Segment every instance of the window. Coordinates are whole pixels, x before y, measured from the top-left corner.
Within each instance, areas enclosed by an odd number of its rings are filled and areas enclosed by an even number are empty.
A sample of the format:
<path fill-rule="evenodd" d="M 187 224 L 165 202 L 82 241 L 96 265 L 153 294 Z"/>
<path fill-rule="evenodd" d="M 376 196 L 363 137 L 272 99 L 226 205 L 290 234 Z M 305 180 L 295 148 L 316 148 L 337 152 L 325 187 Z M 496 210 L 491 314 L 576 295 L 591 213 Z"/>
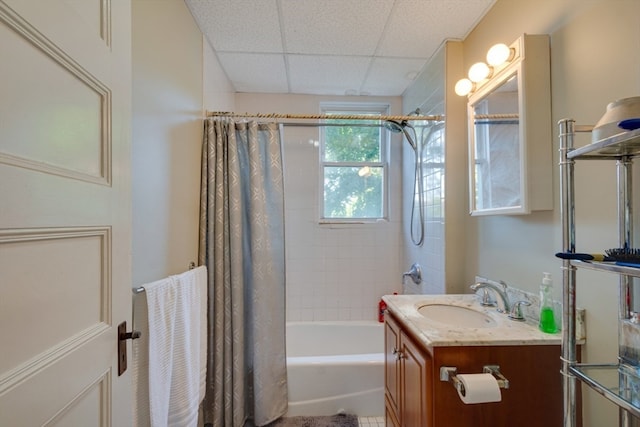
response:
<path fill-rule="evenodd" d="M 322 114 L 333 115 L 370 115 L 372 120 L 358 120 L 328 119 L 324 121 L 328 126 L 321 127 L 321 216 L 321 220 L 328 222 L 373 221 L 386 217 L 387 171 L 386 159 L 389 136 L 387 131 L 380 124 L 379 116 L 387 114 L 388 105 L 359 104 L 353 105 L 336 104 L 330 105 L 322 104 Z"/>

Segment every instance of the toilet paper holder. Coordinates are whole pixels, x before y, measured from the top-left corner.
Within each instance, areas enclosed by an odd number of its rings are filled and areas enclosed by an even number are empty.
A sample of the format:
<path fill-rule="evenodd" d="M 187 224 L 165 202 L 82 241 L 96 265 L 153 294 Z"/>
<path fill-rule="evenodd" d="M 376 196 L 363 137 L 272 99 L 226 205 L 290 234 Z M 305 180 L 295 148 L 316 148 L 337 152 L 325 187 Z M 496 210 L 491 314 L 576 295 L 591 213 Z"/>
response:
<path fill-rule="evenodd" d="M 442 366 L 440 369 L 440 381 L 453 383 L 452 384 L 456 390 L 464 394 L 464 386 L 461 381 L 457 377 L 457 367 Z M 509 381 L 500 371 L 500 367 L 497 365 L 485 365 L 483 368 L 483 373 L 489 373 L 493 375 L 501 389 L 509 389 Z"/>

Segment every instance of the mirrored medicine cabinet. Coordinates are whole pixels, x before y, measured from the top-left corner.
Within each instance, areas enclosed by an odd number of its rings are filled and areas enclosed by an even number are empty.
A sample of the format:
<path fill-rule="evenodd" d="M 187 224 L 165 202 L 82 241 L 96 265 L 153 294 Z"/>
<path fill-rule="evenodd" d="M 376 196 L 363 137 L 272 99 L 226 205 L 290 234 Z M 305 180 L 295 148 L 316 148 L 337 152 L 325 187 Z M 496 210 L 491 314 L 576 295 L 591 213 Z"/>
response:
<path fill-rule="evenodd" d="M 490 77 L 476 84 L 476 90 L 469 95 L 467 107 L 469 136 L 469 175 L 470 215 L 505 215 L 528 214 L 533 211 L 553 209 L 551 106 L 550 101 L 550 76 L 549 39 L 547 35 L 529 35 L 525 34 L 509 46 L 510 58 L 505 64 L 495 67 Z"/>

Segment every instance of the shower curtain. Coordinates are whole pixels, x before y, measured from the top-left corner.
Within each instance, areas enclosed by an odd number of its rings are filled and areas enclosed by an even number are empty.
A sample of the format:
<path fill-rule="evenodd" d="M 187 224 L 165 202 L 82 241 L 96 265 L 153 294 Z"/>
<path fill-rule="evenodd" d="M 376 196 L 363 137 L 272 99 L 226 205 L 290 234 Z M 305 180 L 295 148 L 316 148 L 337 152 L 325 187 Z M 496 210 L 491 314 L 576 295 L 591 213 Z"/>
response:
<path fill-rule="evenodd" d="M 209 271 L 208 324 L 209 330 L 207 388 L 204 403 L 204 423 L 219 427 L 242 427 L 251 418 L 257 427 L 265 425 L 284 414 L 287 409 L 285 338 L 284 203 L 281 141 L 277 123 L 259 124 L 255 122 L 235 122 L 227 118 L 207 118 L 205 122 L 202 161 L 199 264 L 207 266 Z"/>

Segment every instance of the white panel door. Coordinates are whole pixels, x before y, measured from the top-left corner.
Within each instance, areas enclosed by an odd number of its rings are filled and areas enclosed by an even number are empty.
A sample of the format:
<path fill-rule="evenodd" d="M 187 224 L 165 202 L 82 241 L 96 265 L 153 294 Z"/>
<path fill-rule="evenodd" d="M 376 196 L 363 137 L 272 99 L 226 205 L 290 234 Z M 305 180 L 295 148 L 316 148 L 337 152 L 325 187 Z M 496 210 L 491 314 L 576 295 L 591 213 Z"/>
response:
<path fill-rule="evenodd" d="M 125 320 L 131 325 L 130 226 L 131 13 L 129 0 L 0 0 L 0 426 L 105 426 L 126 427 L 132 425 L 130 370 L 118 376 L 117 325 Z"/>

